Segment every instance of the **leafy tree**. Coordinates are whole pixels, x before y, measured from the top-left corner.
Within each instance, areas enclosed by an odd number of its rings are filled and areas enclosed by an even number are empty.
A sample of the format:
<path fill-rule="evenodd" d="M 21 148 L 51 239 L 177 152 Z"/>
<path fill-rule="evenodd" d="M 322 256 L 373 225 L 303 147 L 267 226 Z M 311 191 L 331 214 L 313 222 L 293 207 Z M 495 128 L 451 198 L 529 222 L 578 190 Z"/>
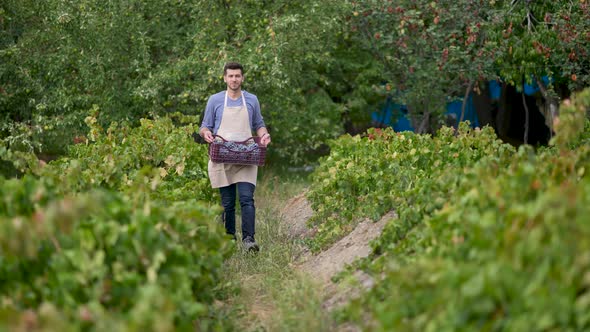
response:
<path fill-rule="evenodd" d="M 509 84 L 520 87 L 525 83 L 535 83 L 539 85 L 542 96 L 548 106 L 544 113 L 548 127 L 553 128 L 553 120 L 558 114 L 559 98 L 563 97 L 555 87 L 560 85 L 565 87 L 570 91 L 575 91 L 590 85 L 590 74 L 586 69 L 590 64 L 588 60 L 588 53 L 590 49 L 590 7 L 586 1 L 564 1 L 560 2 L 544 1 L 502 1 L 493 6 L 501 13 L 492 17 L 493 28 L 490 32 L 488 47 L 494 53 L 495 65 L 501 77 Z M 542 79 L 543 75 L 548 77 L 549 86 Z"/>
<path fill-rule="evenodd" d="M 196 20 L 203 23 L 195 30 L 191 51 L 185 57 L 159 68 L 134 91 L 162 112 L 201 113 L 210 94 L 225 88 L 221 76 L 224 63 L 228 61 L 239 61 L 245 66 L 245 79 L 244 88 L 258 95 L 266 121 L 273 133 L 273 150 L 279 158 L 293 162 L 300 162 L 308 158 L 308 152 L 319 147 L 322 142 L 342 132 L 341 117 L 342 109 L 331 99 L 329 88 L 333 82 L 330 76 L 325 74 L 338 63 L 333 55 L 338 48 L 337 37 L 341 30 L 339 15 L 342 5 L 333 2 L 276 0 L 260 2 L 254 1 L 203 1 L 207 9 L 196 16 Z"/>
<path fill-rule="evenodd" d="M 378 1 L 353 2 L 350 27 L 357 41 L 373 52 L 375 58 L 384 65 L 384 77 L 391 85 L 393 98 L 407 104 L 415 127 L 420 133 L 438 124 L 447 97 L 462 97 L 479 90 L 478 84 L 491 79 L 500 79 L 521 89 L 524 82 L 540 84 L 542 93 L 553 113 L 557 112 L 557 97 L 554 83 L 565 82 L 571 91 L 588 85 L 587 58 L 590 28 L 590 16 L 587 2 L 581 1 L 571 1 L 563 2 L 514 0 L 516 1 L 399 1 L 395 3 Z M 544 84 L 540 78 L 545 75 L 549 76 L 550 85 Z"/>
<path fill-rule="evenodd" d="M 86 128 L 82 122 L 93 105 L 99 105 L 102 124 L 126 119 L 132 122 L 152 114 L 201 114 L 209 95 L 224 88 L 221 76 L 222 65 L 231 59 L 242 62 L 246 69 L 245 88 L 259 95 L 267 122 L 274 133 L 273 155 L 291 163 L 304 161 L 328 139 L 347 131 L 360 131 L 370 124 L 368 116 L 387 96 L 408 105 L 414 125 L 420 131 L 432 131 L 441 123 L 445 102 L 479 91 L 479 82 L 500 78 L 520 88 L 523 80 L 535 81 L 547 74 L 552 84 L 541 87 L 549 105 L 556 105 L 555 85 L 565 83 L 572 91 L 588 84 L 588 6 L 587 2 L 469 1 L 447 2 L 422 0 L 390 2 L 376 1 L 289 1 L 137 0 L 114 3 L 94 0 L 68 1 L 5 0 L 0 6 L 0 116 L 5 120 L 24 122 L 35 129 L 43 151 L 59 152 Z M 6 126 L 0 136 L 10 135 L 12 127 Z"/>
<path fill-rule="evenodd" d="M 245 87 L 259 96 L 268 123 L 275 134 L 273 152 L 291 161 L 301 161 L 307 158 L 307 152 L 320 146 L 322 142 L 342 132 L 341 117 L 342 110 L 325 91 L 332 85 L 330 70 L 337 61 L 333 55 L 338 46 L 338 36 L 341 32 L 340 15 L 343 4 L 335 2 L 277 0 L 273 1 L 161 1 L 139 0 L 113 3 L 93 0 L 75 1 L 50 0 L 42 2 L 9 0 L 2 5 L 3 22 L 0 47 L 2 60 L 0 67 L 1 86 L 0 111 L 5 117 L 17 121 L 26 121 L 43 126 L 54 117 L 61 123 L 69 123 L 68 129 L 58 125 L 59 132 L 72 132 L 72 127 L 84 130 L 82 120 L 95 104 L 101 109 L 103 125 L 115 119 L 135 121 L 152 113 L 165 114 L 180 112 L 187 114 L 201 114 L 209 95 L 224 88 L 221 73 L 224 63 L 231 60 L 240 61 L 245 65 L 247 81 Z M 75 133 L 62 139 L 70 142 Z M 56 141 L 55 136 L 46 141 Z"/>

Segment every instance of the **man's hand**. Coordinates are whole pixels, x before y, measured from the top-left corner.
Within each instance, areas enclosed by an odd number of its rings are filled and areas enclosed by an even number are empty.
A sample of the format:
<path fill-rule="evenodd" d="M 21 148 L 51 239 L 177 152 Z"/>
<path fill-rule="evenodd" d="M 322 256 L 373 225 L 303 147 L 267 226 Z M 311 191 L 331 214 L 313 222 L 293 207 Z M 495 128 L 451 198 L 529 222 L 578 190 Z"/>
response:
<path fill-rule="evenodd" d="M 213 135 L 211 131 L 207 129 L 203 129 L 201 133 L 201 135 L 206 142 L 208 143 L 212 143 L 214 140 L 214 139 Z"/>
<path fill-rule="evenodd" d="M 266 133 L 262 135 L 260 142 L 261 145 L 266 147 L 271 141 L 271 139 L 270 134 Z"/>

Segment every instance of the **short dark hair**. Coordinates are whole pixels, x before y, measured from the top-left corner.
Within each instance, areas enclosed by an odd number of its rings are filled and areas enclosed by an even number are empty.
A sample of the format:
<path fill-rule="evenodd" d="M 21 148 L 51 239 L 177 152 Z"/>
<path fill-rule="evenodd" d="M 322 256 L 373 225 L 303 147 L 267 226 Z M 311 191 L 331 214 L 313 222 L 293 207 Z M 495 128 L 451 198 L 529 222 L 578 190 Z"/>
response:
<path fill-rule="evenodd" d="M 225 64 L 223 72 L 224 76 L 226 75 L 228 69 L 234 70 L 239 69 L 241 72 L 243 76 L 244 72 L 243 66 L 239 63 L 235 62 L 229 62 Z"/>

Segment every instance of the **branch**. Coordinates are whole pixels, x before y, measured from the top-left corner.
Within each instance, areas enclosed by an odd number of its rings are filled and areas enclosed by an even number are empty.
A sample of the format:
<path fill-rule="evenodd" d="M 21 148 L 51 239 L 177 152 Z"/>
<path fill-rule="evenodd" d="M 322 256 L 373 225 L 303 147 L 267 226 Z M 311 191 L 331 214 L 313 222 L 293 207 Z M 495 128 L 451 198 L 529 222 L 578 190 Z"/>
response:
<path fill-rule="evenodd" d="M 527 29 L 530 33 L 533 29 L 534 30 L 533 20 L 536 20 L 533 15 L 529 6 L 530 0 L 526 0 L 526 8 L 527 12 L 526 16 L 527 24 Z"/>
<path fill-rule="evenodd" d="M 53 236 L 50 236 L 51 241 L 53 244 L 57 252 L 61 252 L 61 247 L 58 241 L 55 236 L 51 235 Z"/>
<path fill-rule="evenodd" d="M 512 0 L 510 4 L 511 7 L 509 11 L 508 12 L 509 15 L 514 9 L 519 0 Z"/>
<path fill-rule="evenodd" d="M 538 86 L 541 93 L 547 104 L 549 104 L 549 113 L 550 119 L 549 124 L 551 136 L 553 136 L 553 120 L 559 115 L 558 110 L 558 103 L 557 99 L 553 97 L 546 87 L 541 79 L 534 75 L 535 80 Z"/>
<path fill-rule="evenodd" d="M 457 127 L 463 121 L 464 117 L 468 98 L 475 82 L 476 81 L 472 79 L 469 83 L 467 88 L 465 92 L 465 94 L 462 105 L 461 114 L 460 118 L 457 124 Z"/>
<path fill-rule="evenodd" d="M 550 97 L 549 93 L 542 80 L 541 80 L 536 76 L 538 75 L 534 75 L 535 80 L 539 88 L 541 93 L 545 99 L 549 99 Z"/>
<path fill-rule="evenodd" d="M 423 118 L 419 128 L 418 129 L 417 133 L 420 134 L 424 133 L 425 128 L 429 121 L 430 112 L 426 111 Z"/>
<path fill-rule="evenodd" d="M 523 104 L 525 111 L 524 138 L 524 144 L 528 144 L 528 140 L 529 122 L 529 111 L 526 101 L 524 90 L 524 86 L 523 84 L 522 98 Z"/>

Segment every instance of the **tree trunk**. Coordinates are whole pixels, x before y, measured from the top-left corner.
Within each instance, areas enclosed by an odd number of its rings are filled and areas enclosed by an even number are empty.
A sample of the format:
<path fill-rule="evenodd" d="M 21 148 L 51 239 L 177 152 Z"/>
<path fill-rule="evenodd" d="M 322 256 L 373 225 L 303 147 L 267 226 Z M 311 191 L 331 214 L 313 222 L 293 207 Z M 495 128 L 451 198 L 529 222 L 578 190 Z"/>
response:
<path fill-rule="evenodd" d="M 467 88 L 465 94 L 462 105 L 461 113 L 460 118 L 457 124 L 457 128 L 462 121 L 463 121 L 467 104 L 467 100 L 469 96 L 475 82 L 474 80 L 471 80 L 469 83 Z"/>
<path fill-rule="evenodd" d="M 428 127 L 430 118 L 430 112 L 426 111 L 423 116 L 422 121 L 419 128 L 418 127 L 417 133 L 422 134 L 426 132 L 426 128 Z"/>
<path fill-rule="evenodd" d="M 488 84 L 484 84 L 484 88 L 481 94 L 473 94 L 472 98 L 480 126 L 483 127 L 489 125 L 497 131 L 496 117 L 498 110 L 498 102 L 491 99 Z"/>
<path fill-rule="evenodd" d="M 524 90 L 524 79 L 522 87 L 523 89 L 521 96 L 522 94 L 522 100 L 525 112 L 525 116 L 524 133 L 524 139 L 523 137 L 524 144 L 528 144 L 529 124 L 530 119 L 529 110 L 526 102 L 526 98 Z"/>
<path fill-rule="evenodd" d="M 545 100 L 545 102 L 548 106 L 550 112 L 543 112 L 546 119 L 546 123 L 550 130 L 550 134 L 552 138 L 554 132 L 553 128 L 553 124 L 554 120 L 559 114 L 559 105 L 558 99 L 551 95 L 551 94 L 547 89 L 544 84 L 542 80 L 535 76 L 535 79 L 542 95 Z"/>

